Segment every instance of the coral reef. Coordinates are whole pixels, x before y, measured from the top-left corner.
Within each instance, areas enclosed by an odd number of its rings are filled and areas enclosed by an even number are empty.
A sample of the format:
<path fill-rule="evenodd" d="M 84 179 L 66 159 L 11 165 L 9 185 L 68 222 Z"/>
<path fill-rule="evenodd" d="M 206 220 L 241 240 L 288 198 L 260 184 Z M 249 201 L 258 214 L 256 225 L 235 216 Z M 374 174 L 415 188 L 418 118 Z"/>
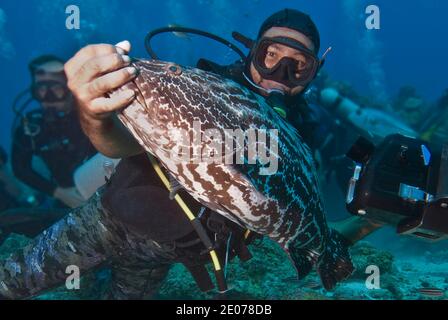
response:
<path fill-rule="evenodd" d="M 306 279 L 299 281 L 296 277 L 294 268 L 281 248 L 270 240 L 266 239 L 250 248 L 254 258 L 244 263 L 236 258 L 228 264 L 227 269 L 228 282 L 230 289 L 226 296 L 231 299 L 263 299 L 314 300 L 336 299 L 341 300 L 380 300 L 403 299 L 446 299 L 447 295 L 435 296 L 426 293 L 425 289 L 439 288 L 444 293 L 448 288 L 448 251 L 439 251 L 435 254 L 425 254 L 418 258 L 397 259 L 392 253 L 376 248 L 366 241 L 360 242 L 351 249 L 351 253 L 356 270 L 350 279 L 340 284 L 332 291 L 328 292 L 323 289 L 316 273 L 312 272 Z M 188 271 L 182 265 L 178 264 L 172 267 L 156 298 L 157 299 L 212 299 L 216 297 L 216 292 L 204 293 L 199 290 Z M 35 299 L 100 299 L 102 291 L 106 288 L 109 275 L 106 270 L 84 276 L 81 280 L 81 290 L 70 291 L 62 287 L 43 294 Z M 0 248 L 0 259 L 6 258 L 11 252 L 27 244 L 29 240 L 21 236 L 13 235 L 7 239 Z M 365 271 L 368 265 L 377 265 L 380 271 L 380 289 L 367 289 L 365 282 L 368 275 Z"/>
<path fill-rule="evenodd" d="M 414 128 L 418 128 L 421 124 L 422 118 L 428 111 L 428 107 L 425 102 L 420 96 L 417 92 L 417 89 L 412 86 L 402 86 L 399 91 L 392 103 L 393 109 L 398 116 L 402 119 L 409 125 Z"/>
<path fill-rule="evenodd" d="M 373 265 L 377 266 L 382 274 L 388 274 L 393 272 L 394 262 L 394 257 L 390 252 L 379 250 L 368 243 L 369 242 L 362 241 L 352 248 L 351 253 L 355 267 L 355 271 L 351 279 L 365 279 L 366 275 L 365 271 L 368 266 Z"/>

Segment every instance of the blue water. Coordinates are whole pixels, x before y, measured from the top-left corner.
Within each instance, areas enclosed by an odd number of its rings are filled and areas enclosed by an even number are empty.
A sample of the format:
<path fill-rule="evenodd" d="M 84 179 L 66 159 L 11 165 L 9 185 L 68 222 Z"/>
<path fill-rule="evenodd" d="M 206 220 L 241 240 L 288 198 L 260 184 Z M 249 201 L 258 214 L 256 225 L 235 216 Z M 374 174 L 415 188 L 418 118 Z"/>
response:
<path fill-rule="evenodd" d="M 68 60 L 79 48 L 91 43 L 116 43 L 127 38 L 133 45 L 132 56 L 147 57 L 143 43 L 144 36 L 151 29 L 172 24 L 204 29 L 230 39 L 231 31 L 236 30 L 254 38 L 262 21 L 273 12 L 286 7 L 296 8 L 307 12 L 312 16 L 321 32 L 322 50 L 331 45 L 334 49 L 324 67 L 333 78 L 351 83 L 359 94 L 387 99 L 391 99 L 402 85 L 411 85 L 417 88 L 420 95 L 430 103 L 434 102 L 447 87 L 448 62 L 447 58 L 448 44 L 446 40 L 448 3 L 444 0 L 397 0 L 393 1 L 381 0 L 368 1 L 358 0 L 285 0 L 281 1 L 261 0 L 191 0 L 187 1 L 103 0 L 0 0 L 0 143 L 5 149 L 10 149 L 10 129 L 13 116 L 10 106 L 16 94 L 28 86 L 30 81 L 27 66 L 29 60 L 40 54 L 54 54 Z M 174 47 L 166 52 L 170 45 L 166 40 L 159 49 L 176 61 L 192 60 L 197 52 L 206 50 L 220 60 L 227 54 L 227 50 L 216 46 L 210 49 L 204 45 L 194 50 L 186 48 L 188 41 Z M 65 26 L 65 7 L 71 4 L 79 5 L 81 15 L 81 30 L 67 30 Z M 377 4 L 381 11 L 381 30 L 367 30 L 364 23 L 366 18 L 365 9 L 368 4 Z M 397 243 L 414 244 L 397 238 L 392 231 L 385 231 L 371 239 L 385 245 L 392 243 L 400 248 Z"/>

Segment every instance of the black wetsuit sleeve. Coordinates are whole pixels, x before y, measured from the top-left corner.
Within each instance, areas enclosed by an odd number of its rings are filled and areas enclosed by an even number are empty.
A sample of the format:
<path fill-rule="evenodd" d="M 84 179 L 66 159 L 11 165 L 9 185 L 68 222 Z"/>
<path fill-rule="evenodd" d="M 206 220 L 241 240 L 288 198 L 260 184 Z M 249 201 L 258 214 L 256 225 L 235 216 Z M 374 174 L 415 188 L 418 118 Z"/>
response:
<path fill-rule="evenodd" d="M 57 186 L 57 185 L 42 176 L 32 168 L 32 163 L 33 153 L 31 141 L 27 136 L 23 134 L 23 130 L 18 129 L 15 135 L 12 150 L 11 163 L 14 175 L 19 179 L 31 187 L 37 190 L 52 196 Z"/>

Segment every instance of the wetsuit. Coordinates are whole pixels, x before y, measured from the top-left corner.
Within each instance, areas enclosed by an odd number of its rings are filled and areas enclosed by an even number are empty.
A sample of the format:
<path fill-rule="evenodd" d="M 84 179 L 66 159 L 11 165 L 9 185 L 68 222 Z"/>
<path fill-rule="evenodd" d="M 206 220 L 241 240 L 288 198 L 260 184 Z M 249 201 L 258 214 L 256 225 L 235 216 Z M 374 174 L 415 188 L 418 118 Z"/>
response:
<path fill-rule="evenodd" d="M 96 150 L 82 131 L 75 111 L 65 115 L 52 112 L 45 112 L 42 108 L 28 113 L 14 132 L 11 162 L 13 171 L 16 177 L 34 189 L 51 197 L 57 187 L 68 188 L 74 186 L 73 173 L 85 160 L 96 154 Z M 0 243 L 11 233 L 23 234 L 29 237 L 35 236 L 65 215 L 69 209 L 61 202 L 55 201 L 50 208 L 40 208 L 30 207 L 29 204 L 10 203 L 6 211 L 0 212 Z M 33 157 L 38 157 L 43 161 L 49 171 L 50 177 L 45 177 L 33 168 Z M 0 199 L 1 203 L 9 199 Z"/>
<path fill-rule="evenodd" d="M 10 208 L 12 208 L 18 206 L 18 203 L 16 199 L 15 200 L 13 196 L 11 196 L 7 190 L 5 183 L 2 178 L 8 158 L 7 160 L 7 154 L 5 150 L 0 146 L 0 212 L 1 212 Z"/>
<path fill-rule="evenodd" d="M 19 204 L 17 200 L 9 194 L 5 188 L 4 184 L 0 181 L 0 212 L 2 212 L 8 209 L 13 208 L 19 206 Z"/>
<path fill-rule="evenodd" d="M 59 116 L 55 113 L 46 113 L 41 109 L 29 112 L 26 116 L 25 120 L 15 131 L 12 150 L 12 157 L 11 161 L 14 174 L 19 179 L 36 190 L 52 196 L 55 189 L 58 187 L 66 188 L 74 186 L 73 177 L 74 171 L 86 160 L 96 153 L 95 149 L 87 137 L 83 133 L 78 120 L 76 112 L 71 112 L 67 115 L 63 116 Z M 33 155 L 41 158 L 49 170 L 51 177 L 49 178 L 44 177 L 33 168 Z"/>
<path fill-rule="evenodd" d="M 21 234 L 31 238 L 34 237 L 57 221 L 68 212 L 66 208 L 38 208 L 35 206 L 39 203 L 39 199 L 34 195 L 28 194 L 26 200 L 23 194 L 24 190 L 18 185 L 16 180 L 12 175 L 7 166 L 7 154 L 0 146 L 0 246 L 11 233 Z"/>
<path fill-rule="evenodd" d="M 194 276 L 209 259 L 208 255 L 204 253 L 204 247 L 185 215 L 175 201 L 168 199 L 168 192 L 153 169 L 145 153 L 122 160 L 108 183 L 82 207 L 75 210 L 40 235 L 28 246 L 5 261 L 0 261 L 0 295 L 9 298 L 20 298 L 32 296 L 52 287 L 63 284 L 67 276 L 65 272 L 67 265 L 76 265 L 81 269 L 81 273 L 93 270 L 105 264 L 110 264 L 112 272 L 112 280 L 106 298 L 123 299 L 135 299 L 150 298 L 157 290 L 171 265 L 176 262 L 183 262 Z M 226 253 L 229 234 L 232 234 L 229 253 L 231 257 L 239 253 L 243 260 L 248 257 L 243 245 L 245 229 L 215 213 L 206 210 L 201 220 L 211 238 L 216 238 L 215 246 L 220 257 Z M 242 79 L 240 66 L 221 67 L 210 63 L 198 66 L 219 73 L 235 80 Z M 299 104 L 289 107 L 285 106 L 288 118 L 296 121 L 304 107 L 304 100 L 299 98 Z M 198 215 L 204 209 L 192 198 L 181 189 L 180 193 L 194 214 Z M 200 278 L 196 281 L 205 288 L 209 285 L 208 281 Z"/>

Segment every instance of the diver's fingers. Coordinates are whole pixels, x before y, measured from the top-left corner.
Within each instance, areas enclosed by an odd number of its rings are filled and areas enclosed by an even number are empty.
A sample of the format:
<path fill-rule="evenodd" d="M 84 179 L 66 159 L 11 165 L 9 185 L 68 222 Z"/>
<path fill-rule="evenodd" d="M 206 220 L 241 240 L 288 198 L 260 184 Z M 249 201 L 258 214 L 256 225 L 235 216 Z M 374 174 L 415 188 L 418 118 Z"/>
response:
<path fill-rule="evenodd" d="M 79 68 L 92 58 L 99 55 L 103 55 L 115 53 L 117 52 L 117 47 L 107 44 L 96 44 L 92 45 L 89 45 L 79 50 L 70 60 L 66 62 L 65 66 L 65 70 L 68 77 L 73 76 L 77 72 Z"/>
<path fill-rule="evenodd" d="M 90 82 L 83 87 L 83 91 L 88 91 L 84 93 L 84 100 L 90 100 L 102 96 L 108 92 L 112 90 L 122 86 L 137 76 L 138 70 L 134 67 L 127 67 L 104 75 Z"/>
<path fill-rule="evenodd" d="M 83 48 L 76 53 L 65 65 L 65 71 L 67 76 L 70 80 L 87 61 L 94 57 L 99 56 L 110 54 L 118 53 L 123 55 L 128 53 L 130 49 L 130 43 L 127 41 L 122 41 L 115 46 L 107 44 L 99 44 L 89 45 Z"/>
<path fill-rule="evenodd" d="M 80 68 L 76 74 L 72 83 L 75 87 L 81 86 L 86 83 L 90 82 L 100 76 L 109 73 L 127 66 L 130 64 L 130 57 L 126 55 L 121 55 L 117 53 L 116 53 L 95 57 L 89 60 Z"/>
<path fill-rule="evenodd" d="M 131 50 L 131 43 L 129 41 L 125 40 L 120 42 L 115 45 L 117 47 L 117 51 L 122 54 L 128 54 Z M 123 53 L 120 52 L 120 49 L 123 50 Z"/>
<path fill-rule="evenodd" d="M 115 94 L 110 98 L 101 97 L 93 100 L 90 106 L 90 110 L 94 115 L 99 116 L 104 115 L 123 108 L 130 104 L 134 100 L 135 96 L 135 92 L 132 90 L 125 90 Z"/>

